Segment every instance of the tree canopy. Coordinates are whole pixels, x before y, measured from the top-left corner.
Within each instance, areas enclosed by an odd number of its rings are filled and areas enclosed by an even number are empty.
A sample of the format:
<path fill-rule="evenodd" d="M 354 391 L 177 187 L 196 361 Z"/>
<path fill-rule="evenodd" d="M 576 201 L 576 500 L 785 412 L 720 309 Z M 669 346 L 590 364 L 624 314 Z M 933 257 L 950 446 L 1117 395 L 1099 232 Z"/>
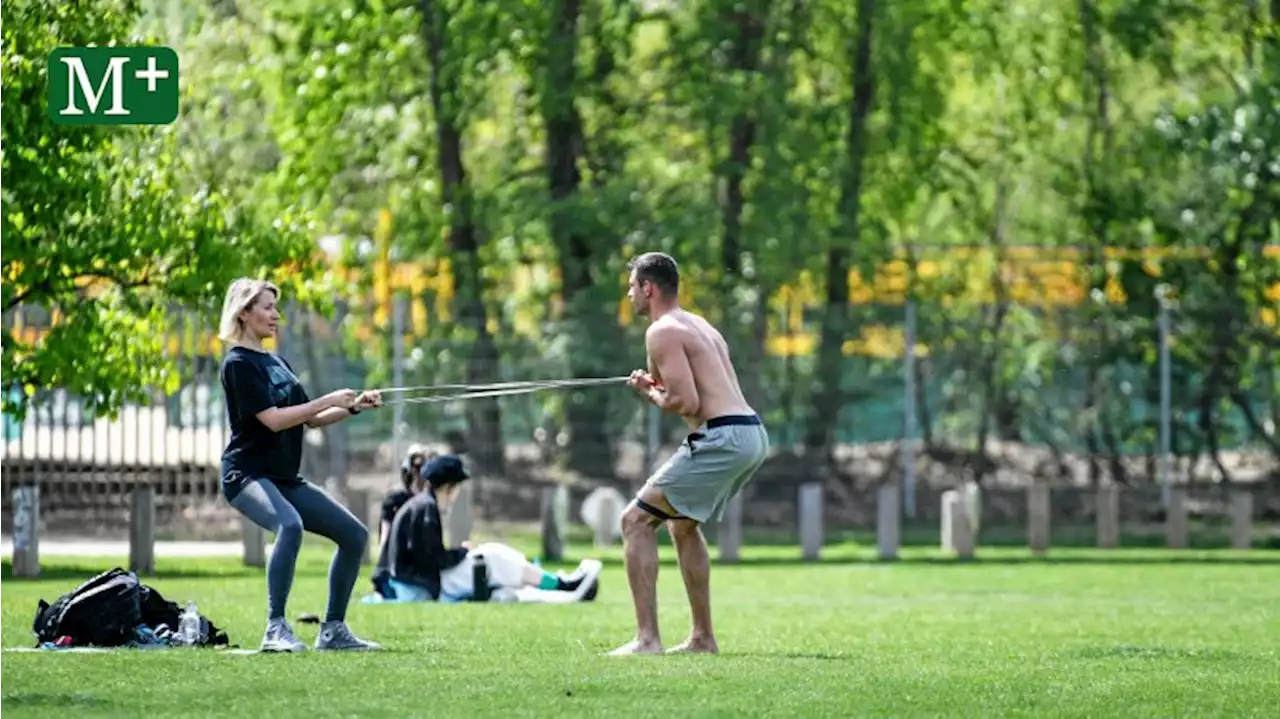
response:
<path fill-rule="evenodd" d="M 327 0 L 67 3 L 19 0 L 7 5 L 4 31 L 4 305 L 55 308 L 59 319 L 39 342 L 6 339 L 3 372 L 12 384 L 69 387 L 109 411 L 167 375 L 153 331 L 174 304 L 213 310 L 229 277 L 255 273 L 293 284 L 303 303 L 381 301 L 375 332 L 351 320 L 372 379 L 386 379 L 393 341 L 386 325 L 393 285 L 413 304 L 410 342 L 450 348 L 416 370 L 423 380 L 492 381 L 508 373 L 610 376 L 644 364 L 637 326 L 624 304 L 626 260 L 642 250 L 668 251 L 681 262 L 686 304 L 721 324 L 735 352 L 742 381 L 784 443 L 820 463 L 857 431 L 856 408 L 900 379 L 904 302 L 918 306 L 920 426 L 927 444 L 958 442 L 974 450 L 977 475 L 988 436 L 1081 447 L 1110 458 L 1152 443 L 1153 421 L 1132 408 L 1154 398 L 1158 307 L 1166 303 L 1176 322 L 1181 451 L 1256 442 L 1279 460 L 1280 134 L 1280 3 L 1166 0 L 873 1 L 707 0 L 673 3 L 620 0 Z M 182 58 L 183 112 L 174 126 L 147 130 L 57 128 L 43 116 L 43 57 L 57 44 L 125 42 L 136 35 L 174 47 Z M 608 474 L 631 409 L 624 397 L 567 393 L 540 400 L 568 434 L 567 464 L 584 474 Z M 504 415 L 498 402 L 474 402 L 464 419 L 482 463 L 501 468 Z M 319 257 L 319 236 L 342 238 L 337 257 Z"/>

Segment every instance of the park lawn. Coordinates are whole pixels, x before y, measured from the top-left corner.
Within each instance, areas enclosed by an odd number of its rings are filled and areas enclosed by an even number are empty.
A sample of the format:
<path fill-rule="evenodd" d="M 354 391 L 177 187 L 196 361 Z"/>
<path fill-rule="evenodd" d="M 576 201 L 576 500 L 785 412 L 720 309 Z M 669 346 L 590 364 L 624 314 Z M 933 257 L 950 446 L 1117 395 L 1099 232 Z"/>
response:
<path fill-rule="evenodd" d="M 794 563 L 795 548 L 748 548 L 744 565 L 714 568 L 713 593 L 721 656 L 601 658 L 631 635 L 632 613 L 618 551 L 609 551 L 599 602 L 573 606 L 446 605 L 366 606 L 354 601 L 348 618 L 355 631 L 387 646 L 382 653 L 230 656 L 214 650 L 120 651 L 107 654 L 3 653 L 3 709 L 12 715 L 139 716 L 601 716 L 860 716 L 1034 717 L 1274 716 L 1280 692 L 1280 552 L 1054 551 L 1052 562 L 1032 560 L 1023 550 L 986 549 L 975 563 L 952 563 L 927 550 L 909 550 L 897 564 L 876 563 L 866 547 L 836 547 L 820 565 Z M 264 623 L 265 591 L 261 570 L 245 569 L 234 560 L 162 560 L 152 584 L 172 600 L 192 599 L 241 646 L 256 646 Z M 91 573 L 114 565 L 111 560 L 45 560 L 46 580 L 16 581 L 5 571 L 2 600 L 4 648 L 31 646 L 30 625 L 37 599 L 52 600 Z M 308 536 L 288 612 L 324 612 L 326 542 Z M 682 640 L 689 621 L 678 570 L 665 549 L 658 593 L 666 642 Z M 303 640 L 314 641 L 315 625 L 294 625 Z M 357 597 L 368 590 L 368 567 L 357 584 Z"/>

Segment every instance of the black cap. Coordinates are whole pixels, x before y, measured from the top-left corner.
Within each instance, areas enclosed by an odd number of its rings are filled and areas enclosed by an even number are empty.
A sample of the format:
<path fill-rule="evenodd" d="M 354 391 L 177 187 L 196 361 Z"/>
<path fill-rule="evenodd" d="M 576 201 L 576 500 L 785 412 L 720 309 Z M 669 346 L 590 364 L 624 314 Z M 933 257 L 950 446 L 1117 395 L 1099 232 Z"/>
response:
<path fill-rule="evenodd" d="M 460 483 L 471 476 L 456 455 L 446 454 L 435 458 L 425 464 L 419 475 L 434 488 Z"/>

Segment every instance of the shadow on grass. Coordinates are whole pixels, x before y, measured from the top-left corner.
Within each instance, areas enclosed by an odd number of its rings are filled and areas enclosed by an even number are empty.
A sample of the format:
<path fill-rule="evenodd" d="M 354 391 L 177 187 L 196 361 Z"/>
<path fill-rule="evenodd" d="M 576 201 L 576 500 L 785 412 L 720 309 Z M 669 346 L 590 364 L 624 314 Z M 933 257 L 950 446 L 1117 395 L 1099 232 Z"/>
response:
<path fill-rule="evenodd" d="M 1014 550 L 1027 548 L 1026 528 L 1010 527 L 995 527 L 983 531 L 978 538 L 978 547 Z M 1086 531 L 1071 527 L 1055 532 L 1050 539 L 1050 548 L 1062 550 L 1098 550 L 1096 534 L 1091 530 Z M 1119 546 L 1125 550 L 1144 549 L 1165 549 L 1167 540 L 1163 528 L 1156 527 L 1144 532 L 1131 531 L 1123 533 L 1119 539 Z M 899 545 L 905 549 L 933 549 L 939 546 L 939 531 L 936 527 L 904 529 Z M 1231 538 L 1226 532 L 1194 531 L 1188 535 L 1188 550 L 1231 550 Z M 761 533 L 746 533 L 742 545 L 749 547 L 774 548 L 797 547 L 800 541 L 797 534 Z M 875 533 L 857 530 L 826 532 L 823 545 L 853 544 L 874 547 L 877 540 Z M 1280 550 L 1280 532 L 1259 532 L 1255 533 L 1251 548 L 1261 550 Z M 708 531 L 708 542 L 715 545 L 715 533 Z M 663 540 L 670 540 L 664 530 L 661 534 Z M 592 541 L 589 536 L 584 543 Z"/>
<path fill-rule="evenodd" d="M 743 559 L 736 565 L 747 566 L 851 565 L 885 565 L 908 566 L 948 566 L 955 567 L 979 565 L 1116 565 L 1280 565 L 1280 557 L 1216 556 L 1180 556 L 1171 554 L 1167 556 L 1107 556 L 1101 555 L 1053 557 L 1015 556 L 1000 556 L 984 557 L 979 555 L 972 559 L 963 559 L 944 557 L 907 557 L 890 560 L 882 560 L 875 557 L 838 557 L 815 562 L 804 562 L 798 559 L 782 558 L 765 558 Z"/>
<path fill-rule="evenodd" d="M 17 577 L 13 576 L 12 562 L 6 559 L 0 566 L 0 580 L 7 582 L 28 582 L 58 580 L 81 582 L 117 566 L 127 569 L 127 563 L 87 559 L 82 563 L 67 563 L 60 561 L 56 564 L 42 564 L 38 578 Z M 215 564 L 204 561 L 185 566 L 175 564 L 171 561 L 158 568 L 154 574 L 139 576 L 145 582 L 155 579 L 183 579 L 260 577 L 264 570 L 260 568 L 237 566 L 230 562 Z"/>
<path fill-rule="evenodd" d="M 101 697 L 82 692 L 60 693 L 19 692 L 3 694 L 3 702 L 5 706 L 12 708 L 37 708 L 54 710 L 70 708 L 87 709 L 103 709 L 118 705 L 114 699 Z"/>
<path fill-rule="evenodd" d="M 1239 565 L 1258 566 L 1280 566 L 1280 556 L 1252 557 L 1245 555 L 1217 556 L 1192 555 L 1184 556 L 1174 555 L 1117 556 L 1096 555 L 1047 557 L 1021 556 L 979 556 L 972 559 L 962 559 L 941 556 L 905 557 L 885 561 L 874 556 L 842 556 L 826 558 L 816 561 L 807 561 L 793 557 L 765 557 L 745 558 L 729 563 L 721 562 L 713 557 L 712 564 L 716 569 L 733 567 L 754 568 L 788 567 L 793 568 L 807 567 L 876 565 L 908 567 L 952 567 L 1037 565 L 1046 566 L 1088 566 L 1180 565 L 1225 566 Z M 619 568 L 624 566 L 623 558 L 617 556 L 599 557 L 604 566 Z M 658 562 L 663 567 L 678 567 L 677 558 L 663 555 Z"/>

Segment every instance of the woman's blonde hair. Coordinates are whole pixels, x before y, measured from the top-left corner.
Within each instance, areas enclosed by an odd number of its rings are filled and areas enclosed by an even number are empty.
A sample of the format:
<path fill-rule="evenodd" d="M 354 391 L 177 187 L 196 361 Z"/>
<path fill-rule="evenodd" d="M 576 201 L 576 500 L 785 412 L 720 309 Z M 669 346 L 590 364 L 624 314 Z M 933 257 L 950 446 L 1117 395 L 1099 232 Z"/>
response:
<path fill-rule="evenodd" d="M 269 291 L 278 299 L 280 295 L 279 287 L 268 281 L 242 277 L 233 281 L 228 288 L 224 301 L 219 327 L 219 339 L 225 343 L 232 344 L 241 342 L 244 330 L 244 323 L 239 317 L 240 313 L 251 305 L 264 290 Z"/>

